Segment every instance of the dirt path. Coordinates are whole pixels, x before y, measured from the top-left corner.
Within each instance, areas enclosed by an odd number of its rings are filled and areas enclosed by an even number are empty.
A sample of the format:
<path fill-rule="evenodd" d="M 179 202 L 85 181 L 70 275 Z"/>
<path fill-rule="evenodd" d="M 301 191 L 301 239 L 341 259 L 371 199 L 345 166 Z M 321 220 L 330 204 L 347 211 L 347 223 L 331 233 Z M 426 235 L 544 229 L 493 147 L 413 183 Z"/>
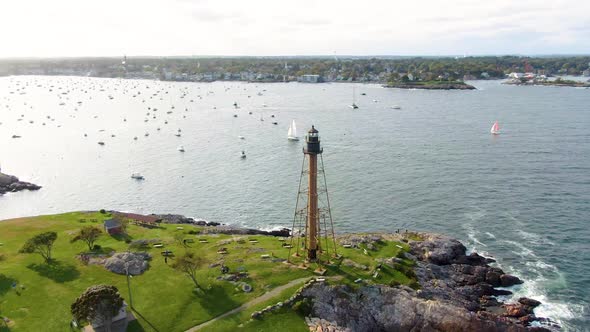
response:
<path fill-rule="evenodd" d="M 222 314 L 205 322 L 195 326 L 187 330 L 186 332 L 192 332 L 197 331 L 209 325 L 218 320 L 226 317 L 249 308 L 253 306 L 268 300 L 280 294 L 284 290 L 296 285 L 304 282 L 312 278 L 310 277 L 306 277 L 293 280 L 286 284 L 275 288 L 268 292 L 238 307 Z"/>

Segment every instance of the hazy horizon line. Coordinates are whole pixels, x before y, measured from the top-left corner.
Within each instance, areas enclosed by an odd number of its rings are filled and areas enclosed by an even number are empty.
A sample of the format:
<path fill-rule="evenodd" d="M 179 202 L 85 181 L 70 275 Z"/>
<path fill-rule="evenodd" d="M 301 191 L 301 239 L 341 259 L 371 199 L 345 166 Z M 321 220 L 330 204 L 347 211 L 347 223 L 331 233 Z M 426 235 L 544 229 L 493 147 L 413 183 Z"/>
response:
<path fill-rule="evenodd" d="M 344 54 L 340 55 L 328 54 L 306 55 L 305 54 L 295 55 L 222 55 L 218 54 L 198 55 L 128 55 L 124 54 L 118 55 L 103 55 L 97 56 L 91 55 L 69 56 L 20 56 L 0 57 L 0 60 L 24 60 L 63 59 L 80 59 L 121 58 L 125 57 L 130 58 L 348 58 L 418 58 L 422 57 L 433 58 L 452 58 L 497 57 L 511 56 L 526 57 L 573 57 L 590 56 L 590 53 L 543 53 L 533 54 L 511 53 L 505 53 L 503 54 L 441 54 L 437 55 L 433 54 L 420 54 L 406 55 L 384 54 L 350 55 Z"/>

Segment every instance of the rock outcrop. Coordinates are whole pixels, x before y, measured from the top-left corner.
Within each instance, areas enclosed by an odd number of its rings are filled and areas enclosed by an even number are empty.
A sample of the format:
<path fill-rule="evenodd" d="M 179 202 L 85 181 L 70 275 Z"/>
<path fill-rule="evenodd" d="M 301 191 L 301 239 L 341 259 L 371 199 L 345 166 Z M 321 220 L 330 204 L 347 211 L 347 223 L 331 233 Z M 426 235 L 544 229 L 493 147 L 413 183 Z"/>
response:
<path fill-rule="evenodd" d="M 105 260 L 105 268 L 110 271 L 119 274 L 127 274 L 127 268 L 130 275 L 138 275 L 143 273 L 149 266 L 148 262 L 151 258 L 150 254 L 143 252 L 131 253 L 133 252 L 124 252 L 122 253 L 116 253 L 112 256 Z"/>
<path fill-rule="evenodd" d="M 445 302 L 429 300 L 420 297 L 416 291 L 406 287 L 393 288 L 379 285 L 361 287 L 357 292 L 346 286 L 330 286 L 322 284 L 316 284 L 304 291 L 304 295 L 313 298 L 313 316 L 333 323 L 342 328 L 357 332 L 382 331 L 501 331 L 523 332 L 528 330 L 525 326 L 513 323 L 507 318 L 488 315 L 484 312 L 478 313 Z"/>
<path fill-rule="evenodd" d="M 41 186 L 27 182 L 20 181 L 16 176 L 8 175 L 0 172 L 0 196 L 7 192 L 17 192 L 23 190 L 37 190 L 41 188 Z"/>
<path fill-rule="evenodd" d="M 362 331 L 539 331 L 550 331 L 543 327 L 529 327 L 532 322 L 540 319 L 534 315 L 533 310 L 541 302 L 526 298 L 520 298 L 517 303 L 504 304 L 494 296 L 512 294 L 507 290 L 494 289 L 522 283 L 517 277 L 507 274 L 499 268 L 488 265 L 492 260 L 473 253 L 466 256 L 466 248 L 459 241 L 444 236 L 428 234 L 419 234 L 423 241 L 408 241 L 411 249 L 406 255 L 417 263 L 414 269 L 420 287 L 418 291 L 405 286 L 393 287 L 382 285 L 365 285 L 356 290 L 346 285 L 331 286 L 324 284 L 316 284 L 303 291 L 304 296 L 312 299 L 312 317 L 318 318 L 310 328 L 315 331 L 324 322 L 330 322 L 328 328 L 336 326 L 341 330 Z"/>

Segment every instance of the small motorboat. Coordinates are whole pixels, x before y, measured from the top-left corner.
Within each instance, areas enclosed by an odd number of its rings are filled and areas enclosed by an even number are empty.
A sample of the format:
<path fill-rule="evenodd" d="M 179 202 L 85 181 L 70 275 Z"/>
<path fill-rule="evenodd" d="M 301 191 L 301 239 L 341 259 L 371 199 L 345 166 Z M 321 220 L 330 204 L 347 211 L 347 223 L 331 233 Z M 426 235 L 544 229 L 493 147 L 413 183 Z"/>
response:
<path fill-rule="evenodd" d="M 140 180 L 144 180 L 145 179 L 144 176 L 139 173 L 133 173 L 131 176 L 132 179 Z"/>
<path fill-rule="evenodd" d="M 240 156 L 240 158 L 245 159 L 246 157 L 245 151 L 243 150 L 242 149 Z"/>
<path fill-rule="evenodd" d="M 99 141 L 98 144 L 102 146 L 106 144 L 105 143 L 101 141 Z"/>
<path fill-rule="evenodd" d="M 401 109 L 401 107 L 397 105 L 395 105 L 390 107 L 393 109 Z"/>
<path fill-rule="evenodd" d="M 246 138 L 243 136 L 238 136 L 239 139 L 243 140 Z"/>
<path fill-rule="evenodd" d="M 178 146 L 177 150 L 180 152 L 185 152 L 185 150 L 183 146 L 181 145 L 179 146 Z"/>

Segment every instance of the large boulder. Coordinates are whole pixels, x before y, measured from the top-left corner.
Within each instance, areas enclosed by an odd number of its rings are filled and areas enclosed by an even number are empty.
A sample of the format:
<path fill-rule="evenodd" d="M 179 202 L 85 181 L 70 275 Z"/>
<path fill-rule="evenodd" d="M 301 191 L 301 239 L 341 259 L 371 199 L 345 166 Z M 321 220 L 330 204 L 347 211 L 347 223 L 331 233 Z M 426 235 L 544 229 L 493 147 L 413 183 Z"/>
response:
<path fill-rule="evenodd" d="M 452 263 L 460 257 L 465 256 L 466 251 L 466 247 L 460 242 L 458 240 L 443 236 L 438 236 L 430 235 L 423 241 L 410 242 L 411 253 L 419 259 L 431 263 L 438 265 L 447 265 Z"/>
<path fill-rule="evenodd" d="M 536 300 L 525 297 L 522 297 L 518 299 L 518 302 L 526 306 L 528 306 L 532 308 L 534 308 L 540 305 L 541 303 L 541 302 Z"/>
<path fill-rule="evenodd" d="M 141 274 L 148 269 L 149 265 L 148 262 L 151 258 L 150 254 L 143 252 L 131 253 L 133 252 L 124 252 L 122 253 L 116 253 L 105 261 L 105 268 L 110 271 L 119 274 L 123 274 L 137 275 Z"/>
<path fill-rule="evenodd" d="M 522 284 L 523 282 L 521 279 L 515 276 L 507 274 L 502 274 L 500 277 L 501 286 L 504 287 L 509 287 L 518 284 Z"/>

